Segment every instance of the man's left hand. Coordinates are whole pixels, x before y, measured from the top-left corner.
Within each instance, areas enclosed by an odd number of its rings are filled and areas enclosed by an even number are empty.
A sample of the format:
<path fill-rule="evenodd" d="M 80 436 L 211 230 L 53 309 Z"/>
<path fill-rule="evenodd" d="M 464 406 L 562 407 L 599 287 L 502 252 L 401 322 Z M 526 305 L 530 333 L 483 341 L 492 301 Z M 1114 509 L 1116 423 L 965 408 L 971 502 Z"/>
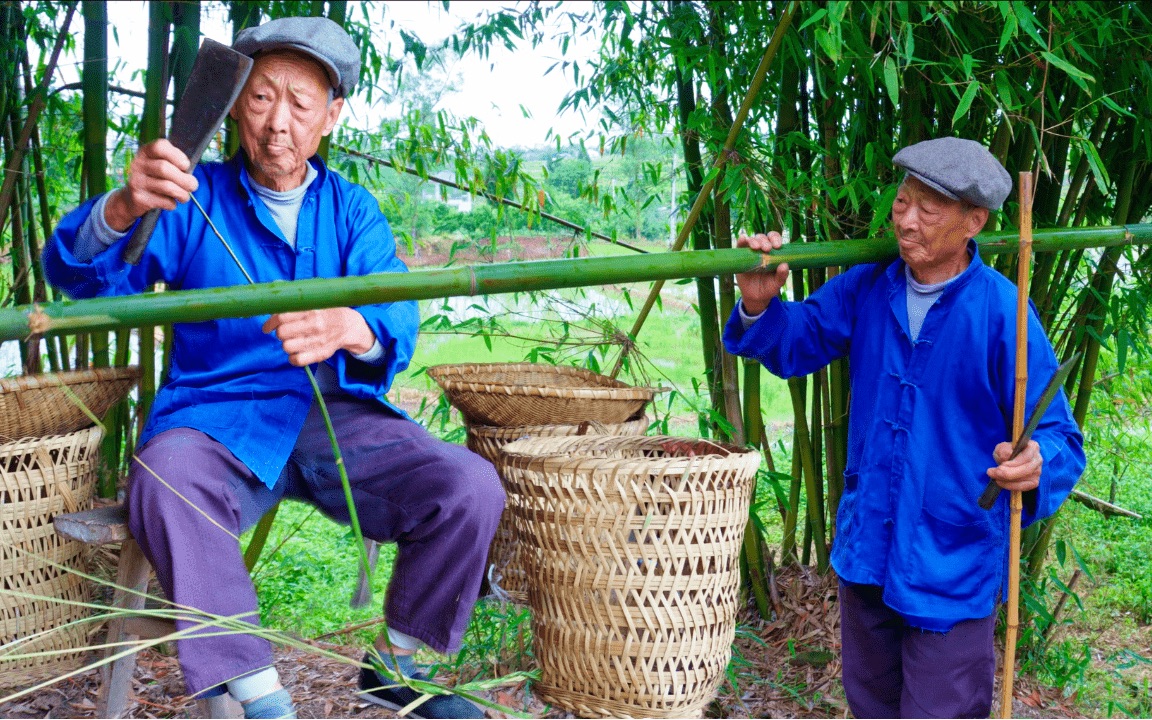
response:
<path fill-rule="evenodd" d="M 376 337 L 360 313 L 350 307 L 273 314 L 262 327 L 263 333 L 275 332 L 292 365 L 301 367 L 325 361 L 342 348 L 356 354 L 366 353 L 373 347 Z"/>
<path fill-rule="evenodd" d="M 1013 444 L 1006 442 L 999 443 L 994 450 L 993 458 L 998 463 L 997 467 L 991 468 L 986 472 L 1003 490 L 1024 492 L 1036 489 L 1039 483 L 1043 462 L 1038 443 L 1033 439 L 1017 457 L 1010 459 Z"/>

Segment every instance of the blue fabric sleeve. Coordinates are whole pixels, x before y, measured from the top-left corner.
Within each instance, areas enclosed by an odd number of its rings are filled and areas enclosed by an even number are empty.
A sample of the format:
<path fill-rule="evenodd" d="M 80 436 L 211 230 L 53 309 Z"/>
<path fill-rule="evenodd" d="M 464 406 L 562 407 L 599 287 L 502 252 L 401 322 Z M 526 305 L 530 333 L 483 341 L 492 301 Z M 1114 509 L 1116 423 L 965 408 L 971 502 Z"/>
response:
<path fill-rule="evenodd" d="M 111 193 L 107 193 L 99 197 L 88 218 L 81 226 L 74 245 L 73 254 L 79 262 L 88 262 L 94 257 L 124 237 L 127 233 L 113 230 L 108 224 L 105 218 L 104 211 Z"/>
<path fill-rule="evenodd" d="M 855 299 L 864 278 L 875 269 L 873 265 L 859 266 L 833 278 L 802 302 L 788 302 L 774 299 L 754 323 L 746 331 L 738 304 L 725 326 L 723 342 L 729 353 L 758 360 L 777 377 L 789 378 L 808 374 L 849 353 L 849 342 L 856 317 Z"/>
<path fill-rule="evenodd" d="M 383 349 L 384 362 L 371 363 L 355 359 L 349 352 L 338 352 L 331 360 L 343 387 L 350 393 L 365 398 L 382 397 L 390 386 L 396 374 L 406 369 L 414 353 L 419 322 L 417 302 L 413 301 L 358 306 L 353 308 L 362 314 Z M 406 265 L 395 255 L 395 241 L 389 226 L 376 201 L 368 191 L 358 186 L 353 186 L 349 196 L 349 231 L 351 235 L 346 246 L 346 274 L 350 276 L 389 272 L 407 272 Z"/>
<path fill-rule="evenodd" d="M 196 211 L 190 202 L 181 204 L 174 210 L 161 212 L 154 232 L 138 265 L 128 265 L 120 257 L 136 227 L 135 223 L 105 251 L 84 259 L 84 249 L 78 246 L 80 234 L 102 195 L 87 201 L 60 220 L 51 239 L 46 243 L 42 258 L 47 281 L 73 299 L 106 296 L 136 294 L 163 280 L 174 289 L 179 289 L 180 268 L 189 254 L 185 238 L 189 236 L 190 213 Z M 208 201 L 207 177 L 199 165 L 194 172 L 201 186 L 195 193 L 202 203 Z"/>

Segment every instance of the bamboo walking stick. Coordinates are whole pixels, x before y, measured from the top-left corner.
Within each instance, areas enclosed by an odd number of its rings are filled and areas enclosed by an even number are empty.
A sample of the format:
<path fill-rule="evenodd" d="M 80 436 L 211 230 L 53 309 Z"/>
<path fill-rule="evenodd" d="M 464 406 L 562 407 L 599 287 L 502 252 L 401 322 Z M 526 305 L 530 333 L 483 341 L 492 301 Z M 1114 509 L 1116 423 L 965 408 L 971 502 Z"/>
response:
<path fill-rule="evenodd" d="M 1019 230 L 1019 251 L 1017 281 L 1016 352 L 1015 391 L 1013 419 L 1013 441 L 1018 440 L 1024 430 L 1028 369 L 1028 294 L 1032 245 L 1032 227 L 1033 177 L 1031 172 L 1020 172 L 1018 191 L 1020 213 Z M 1009 579 L 1007 605 L 1007 622 L 1003 663 L 1003 674 L 1000 718 L 1012 718 L 1012 707 L 1016 643 L 1019 623 L 1020 549 L 1021 537 L 1022 492 L 1012 490 L 1010 500 Z"/>

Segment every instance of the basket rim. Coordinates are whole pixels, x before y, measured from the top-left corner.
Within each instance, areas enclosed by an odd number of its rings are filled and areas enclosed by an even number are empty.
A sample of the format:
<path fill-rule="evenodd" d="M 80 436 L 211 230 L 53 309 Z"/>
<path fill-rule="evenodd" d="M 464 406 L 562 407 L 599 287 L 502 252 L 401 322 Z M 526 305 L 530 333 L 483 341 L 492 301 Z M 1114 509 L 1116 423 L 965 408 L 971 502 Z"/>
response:
<path fill-rule="evenodd" d="M 0 393 L 11 393 L 39 389 L 56 389 L 63 385 L 68 385 L 91 382 L 101 382 L 125 380 L 137 381 L 142 376 L 138 366 L 120 367 L 91 368 L 54 373 L 46 373 L 5 378 L 0 378 Z"/>
<path fill-rule="evenodd" d="M 636 387 L 586 369 L 540 363 L 464 363 L 429 366 L 426 373 L 446 392 L 465 392 L 509 395 L 513 396 L 621 400 L 641 400 L 650 401 L 661 388 Z M 598 387 L 554 387 L 528 386 L 503 382 L 470 381 L 459 377 L 465 372 L 479 372 L 498 369 L 506 372 L 529 371 L 551 373 L 576 377 L 595 382 Z"/>
<path fill-rule="evenodd" d="M 8 440 L 0 439 L 0 456 L 4 456 L 15 451 L 25 452 L 25 448 L 18 447 L 23 446 L 32 448 L 77 440 L 84 442 L 92 442 L 92 438 L 81 438 L 84 434 L 97 433 L 103 436 L 104 430 L 99 424 L 94 424 L 69 432 L 43 436 L 26 436 Z"/>
<path fill-rule="evenodd" d="M 667 463 L 708 460 L 715 461 L 738 462 L 756 457 L 758 463 L 761 458 L 759 451 L 752 446 L 743 446 L 706 439 L 683 436 L 655 435 L 624 436 L 618 435 L 588 434 L 579 436 L 541 436 L 524 438 L 513 441 L 501 447 L 503 461 L 510 463 L 527 464 L 556 462 L 590 464 L 648 462 L 656 461 Z M 658 458 L 638 457 L 631 458 L 582 456 L 572 454 L 581 450 L 580 445 L 602 444 L 612 446 L 626 446 L 653 447 L 668 442 L 680 442 L 684 441 L 705 442 L 721 449 L 727 454 L 713 453 L 692 456 L 686 455 L 670 455 Z M 531 446 L 536 450 L 544 450 L 547 454 L 536 451 L 524 452 L 522 446 Z M 565 449 L 564 455 L 546 451 Z"/>

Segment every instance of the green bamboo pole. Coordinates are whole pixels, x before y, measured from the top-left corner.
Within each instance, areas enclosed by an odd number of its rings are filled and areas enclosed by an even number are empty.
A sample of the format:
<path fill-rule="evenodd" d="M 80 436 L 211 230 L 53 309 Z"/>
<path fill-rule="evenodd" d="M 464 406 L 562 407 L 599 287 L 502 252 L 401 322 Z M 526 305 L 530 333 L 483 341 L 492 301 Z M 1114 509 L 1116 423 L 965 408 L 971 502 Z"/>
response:
<path fill-rule="evenodd" d="M 0 340 L 19 339 L 34 331 L 47 335 L 97 331 L 151 324 L 191 322 L 301 310 L 424 299 L 495 294 L 746 272 L 761 267 L 770 271 L 785 261 L 795 269 L 889 261 L 898 255 L 894 238 L 788 244 L 768 257 L 744 248 L 704 251 L 651 253 L 643 256 L 600 257 L 494 264 L 335 278 L 326 278 L 104 298 L 0 309 Z M 1152 244 L 1152 224 L 1035 231 L 1034 253 L 1078 248 Z M 997 233 L 978 237 L 983 256 L 1013 252 L 1004 240 L 1011 234 Z"/>
<path fill-rule="evenodd" d="M 108 92 L 107 39 L 108 29 L 106 1 L 102 0 L 83 0 L 82 9 L 84 24 L 84 62 L 81 74 L 82 92 L 82 110 L 84 141 L 84 196 L 90 198 L 107 191 L 107 141 L 108 119 L 107 104 Z M 106 332 L 92 335 L 78 346 L 85 353 L 76 357 L 76 368 L 86 368 L 89 362 L 87 355 L 90 349 L 93 365 L 108 366 L 108 350 L 110 342 Z"/>
<path fill-rule="evenodd" d="M 200 28 L 201 0 L 182 0 L 172 3 L 172 18 L 173 26 L 172 45 L 169 57 L 170 71 L 173 84 L 173 98 L 182 98 L 198 50 L 201 32 Z"/>
<path fill-rule="evenodd" d="M 790 2 L 784 10 L 773 35 L 757 68 L 721 151 L 717 155 L 711 171 L 699 193 L 680 231 L 672 249 L 675 253 L 681 249 L 692 231 L 718 177 L 720 168 L 725 164 L 763 82 L 768 70 L 783 41 L 786 32 L 791 24 L 798 2 Z M 662 278 L 654 284 L 629 334 L 633 341 L 637 337 L 662 290 L 663 284 Z M 624 346 L 611 374 L 615 378 L 622 368 L 630 344 Z"/>

